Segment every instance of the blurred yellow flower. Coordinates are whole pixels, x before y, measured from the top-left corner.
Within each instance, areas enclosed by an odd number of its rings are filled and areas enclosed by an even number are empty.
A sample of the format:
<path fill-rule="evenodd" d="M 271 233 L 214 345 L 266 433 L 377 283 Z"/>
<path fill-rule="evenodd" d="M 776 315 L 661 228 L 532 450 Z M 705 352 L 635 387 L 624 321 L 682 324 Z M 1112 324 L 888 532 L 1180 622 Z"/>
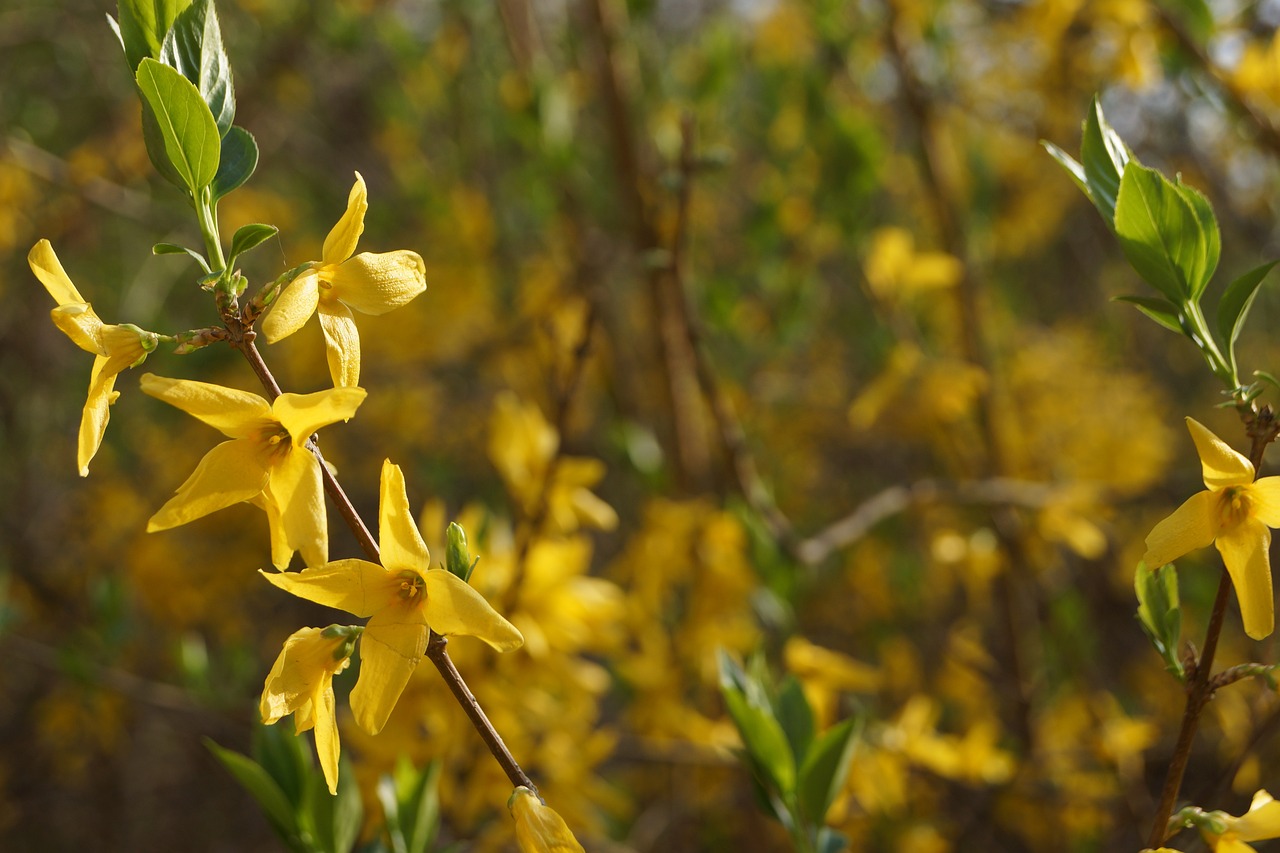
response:
<path fill-rule="evenodd" d="M 290 713 L 295 714 L 295 732 L 299 735 L 314 728 L 318 756 L 330 793 L 336 794 L 338 776 L 339 738 L 336 722 L 336 705 L 332 682 L 333 676 L 348 668 L 355 637 L 361 629 L 332 625 L 325 629 L 310 627 L 301 629 L 289 637 L 266 679 L 260 702 L 260 713 L 264 724 L 271 725 Z"/>
<path fill-rule="evenodd" d="M 584 853 L 584 849 L 578 842 L 560 815 L 545 805 L 536 793 L 523 785 L 515 789 L 509 800 L 508 804 L 515 821 L 517 843 L 521 853 Z"/>
<path fill-rule="evenodd" d="M 140 383 L 143 391 L 188 413 L 231 438 L 210 450 L 178 491 L 148 522 L 149 533 L 178 526 L 239 502 L 257 500 L 266 509 L 271 530 L 272 560 L 277 567 L 286 567 L 297 549 L 309 565 L 326 563 L 328 552 L 327 522 L 319 461 L 305 445 L 312 434 L 323 426 L 350 419 L 367 395 L 363 388 L 335 388 L 309 394 L 282 394 L 271 404 L 258 395 L 201 382 L 171 379 L 145 373 Z"/>
<path fill-rule="evenodd" d="M 417 253 L 406 250 L 383 253 L 363 253 L 353 256 L 358 240 L 364 229 L 364 217 L 368 207 L 366 186 L 360 174 L 356 172 L 356 180 L 350 192 L 347 210 L 328 235 L 323 246 L 322 259 L 285 287 L 262 319 L 262 330 L 269 343 L 274 343 L 298 331 L 313 313 L 318 313 L 326 345 L 327 359 L 334 386 L 357 386 L 360 373 L 360 342 L 352 311 L 380 315 L 406 304 L 425 290 L 425 263 Z"/>
<path fill-rule="evenodd" d="M 523 636 L 466 583 L 444 569 L 430 569 L 430 556 L 410 512 L 404 478 L 399 467 L 385 460 L 381 476 L 379 531 L 382 566 L 359 559 L 340 560 L 296 573 L 261 573 L 274 585 L 307 600 L 369 618 L 361 642 L 361 666 L 357 683 L 351 694 L 351 706 L 358 724 L 371 735 L 381 731 L 412 673 L 426 651 L 429 634 L 476 636 L 500 652 L 520 647 Z"/>
<path fill-rule="evenodd" d="M 1211 543 L 1216 543 L 1239 599 L 1246 634 L 1257 640 L 1268 636 L 1274 628 L 1274 606 L 1269 558 L 1270 528 L 1280 526 L 1280 477 L 1267 477 L 1254 481 L 1255 471 L 1252 463 L 1191 417 L 1186 420 L 1202 464 L 1204 483 L 1208 489 L 1191 497 L 1153 529 L 1146 539 L 1147 550 L 1142 561 L 1153 570 Z"/>
<path fill-rule="evenodd" d="M 1218 835 L 1202 829 L 1202 833 L 1211 845 L 1214 853 L 1250 853 L 1255 849 L 1245 842 L 1280 838 L 1280 802 L 1275 801 L 1266 790 L 1260 790 L 1255 793 L 1248 812 L 1244 816 L 1235 817 L 1220 811 L 1211 812 L 1210 816 L 1225 825 L 1225 831 Z"/>
<path fill-rule="evenodd" d="M 81 348 L 95 355 L 87 400 L 83 411 L 78 441 L 78 465 L 81 476 L 87 476 L 89 463 L 100 447 L 109 418 L 109 407 L 120 395 L 114 389 L 115 378 L 125 369 L 141 364 L 158 343 L 158 335 L 131 325 L 109 325 L 102 322 L 90 304 L 80 294 L 65 272 L 48 240 L 42 239 L 31 250 L 28 257 L 30 268 L 58 304 L 51 314 L 56 326 Z"/>

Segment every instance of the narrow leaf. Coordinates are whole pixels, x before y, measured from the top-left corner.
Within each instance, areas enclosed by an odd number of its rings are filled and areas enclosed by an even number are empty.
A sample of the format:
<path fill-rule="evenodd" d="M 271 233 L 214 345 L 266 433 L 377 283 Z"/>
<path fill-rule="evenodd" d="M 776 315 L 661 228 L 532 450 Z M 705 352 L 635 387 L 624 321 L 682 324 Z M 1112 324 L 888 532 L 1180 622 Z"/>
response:
<path fill-rule="evenodd" d="M 1120 137 L 1106 121 L 1099 98 L 1095 96 L 1084 124 L 1081 151 L 1083 176 L 1091 198 L 1109 227 L 1115 228 L 1116 206 L 1123 175 L 1130 158 L 1129 152 Z"/>
<path fill-rule="evenodd" d="M 1093 194 L 1088 184 L 1083 165 L 1062 149 L 1050 142 L 1041 139 L 1041 144 L 1046 150 L 1068 173 L 1086 196 L 1093 200 Z"/>
<path fill-rule="evenodd" d="M 743 693 L 733 689 L 724 689 L 723 693 L 727 708 L 736 725 L 748 754 L 765 776 L 761 781 L 769 790 L 786 801 L 795 790 L 796 780 L 795 759 L 782 728 L 769 710 L 749 703 Z"/>
<path fill-rule="evenodd" d="M 1148 569 L 1141 561 L 1135 574 L 1135 591 L 1139 604 L 1137 616 L 1145 632 L 1166 663 L 1166 668 L 1180 679 L 1184 677 L 1183 667 L 1177 656 L 1180 639 L 1181 617 L 1176 568 L 1170 564 L 1155 570 Z"/>
<path fill-rule="evenodd" d="M 1162 326 L 1179 334 L 1185 333 L 1179 320 L 1177 307 L 1166 300 L 1155 297 L 1149 297 L 1130 295 L 1114 297 L 1113 301 L 1125 302 L 1133 305 L 1144 314 Z"/>
<path fill-rule="evenodd" d="M 229 267 L 234 265 L 235 258 L 263 243 L 278 233 L 278 227 L 259 223 L 245 225 L 238 228 L 233 237 L 230 249 L 230 257 L 227 263 Z"/>
<path fill-rule="evenodd" d="M 210 273 L 211 269 L 203 255 L 195 250 L 180 245 L 164 242 L 154 244 L 152 250 L 154 255 L 186 254 L 193 258 L 199 264 L 206 274 Z"/>
<path fill-rule="evenodd" d="M 255 139 L 249 132 L 238 126 L 233 126 L 221 140 L 220 159 L 212 187 L 212 197 L 215 202 L 245 183 L 254 172 L 257 166 L 259 153 Z"/>
<path fill-rule="evenodd" d="M 1125 167 L 1115 209 L 1115 229 L 1125 255 L 1137 272 L 1173 303 L 1180 304 L 1192 297 L 1206 266 L 1206 239 L 1201 233 L 1201 222 L 1191 205 L 1179 190 L 1160 173 L 1131 161 Z"/>
<path fill-rule="evenodd" d="M 169 160 L 193 198 L 214 180 L 219 164 L 220 139 L 214 118 L 195 86 L 178 72 L 147 57 L 140 63 L 137 74 L 139 88 L 155 116 Z"/>
<path fill-rule="evenodd" d="M 780 689 L 775 703 L 776 717 L 786 737 L 793 755 L 802 757 L 806 754 L 813 739 L 815 724 L 812 711 L 798 680 L 789 675 Z"/>
<path fill-rule="evenodd" d="M 159 58 L 161 62 L 177 70 L 197 87 L 215 119 L 220 137 L 225 135 L 233 124 L 235 110 L 235 100 L 230 65 L 223 46 L 218 19 L 212 0 L 195 0 L 176 19 L 163 41 Z"/>
<path fill-rule="evenodd" d="M 278 785 L 262 767 L 247 756 L 224 748 L 206 738 L 205 745 L 230 773 L 256 800 L 269 820 L 281 835 L 288 839 L 296 838 L 298 828 L 292 807 Z"/>
<path fill-rule="evenodd" d="M 849 718 L 834 726 L 815 740 L 805 758 L 800 771 L 799 794 L 801 808 L 807 819 L 813 826 L 822 824 L 830 804 L 844 784 L 852 757 L 859 722 L 856 718 Z"/>
<path fill-rule="evenodd" d="M 1262 282 L 1278 261 L 1272 261 L 1248 271 L 1230 283 L 1220 299 L 1217 311 L 1217 326 L 1221 338 L 1226 343 L 1233 371 L 1236 369 L 1235 344 Z"/>

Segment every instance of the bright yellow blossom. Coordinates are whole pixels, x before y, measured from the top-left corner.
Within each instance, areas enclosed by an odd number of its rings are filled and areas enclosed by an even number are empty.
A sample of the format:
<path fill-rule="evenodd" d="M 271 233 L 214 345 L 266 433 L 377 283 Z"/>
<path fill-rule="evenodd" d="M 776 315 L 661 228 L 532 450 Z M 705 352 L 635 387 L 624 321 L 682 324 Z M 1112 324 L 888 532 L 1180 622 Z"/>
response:
<path fill-rule="evenodd" d="M 380 315 L 406 304 L 425 290 L 425 263 L 418 254 L 409 250 L 353 255 L 364 226 L 364 217 L 368 206 L 366 186 L 360 174 L 356 172 L 356 180 L 350 192 L 347 209 L 324 241 L 321 260 L 289 284 L 279 295 L 262 320 L 262 330 L 269 343 L 274 343 L 298 331 L 313 313 L 318 313 L 325 341 L 329 368 L 335 386 L 356 386 L 360 373 L 360 342 L 352 311 Z"/>
<path fill-rule="evenodd" d="M 379 519 L 379 541 L 383 566 L 358 559 L 339 560 L 296 573 L 263 573 L 267 580 L 284 590 L 317 603 L 369 618 L 361 640 L 361 664 L 358 680 L 350 698 L 357 724 L 371 734 L 379 733 L 427 647 L 429 633 L 476 636 L 501 652 L 519 647 L 524 640 L 519 631 L 498 613 L 469 585 L 444 569 L 430 569 L 430 556 L 410 513 L 404 478 L 399 467 L 386 460 L 382 468 Z"/>
<path fill-rule="evenodd" d="M 1244 816 L 1235 817 L 1220 811 L 1210 812 L 1210 816 L 1225 826 L 1225 831 L 1219 835 L 1201 828 L 1203 834 L 1215 853 L 1250 853 L 1255 849 L 1245 842 L 1280 838 L 1280 802 L 1275 801 L 1266 790 L 1260 790 L 1255 793 L 1248 812 Z"/>
<path fill-rule="evenodd" d="M 265 681 L 260 703 L 262 722 L 269 726 L 292 712 L 295 716 L 295 730 L 297 734 L 314 729 L 317 753 L 330 793 L 336 794 L 338 777 L 339 739 L 336 721 L 336 705 L 332 682 L 333 676 L 348 668 L 356 629 L 333 625 L 325 629 L 310 627 L 301 629 L 289 637 Z"/>
<path fill-rule="evenodd" d="M 521 853 L 585 853 L 583 849 L 559 814 L 545 805 L 536 793 L 523 785 L 515 789 L 508 802 L 515 821 L 517 843 Z"/>
<path fill-rule="evenodd" d="M 288 565 L 296 549 L 310 566 L 325 563 L 328 557 L 327 523 L 319 460 L 305 445 L 312 434 L 321 427 L 351 418 L 367 394 L 363 388 L 335 388 L 309 394 L 282 394 L 271 404 L 258 395 L 201 382 L 171 379 L 145 373 L 140 382 L 143 391 L 188 413 L 231 438 L 210 450 L 178 491 L 148 522 L 149 533 L 181 525 L 242 501 L 255 501 L 266 509 L 271 530 L 272 563 L 281 568 Z"/>
<path fill-rule="evenodd" d="M 120 395 L 113 389 L 117 375 L 126 369 L 141 364 L 158 343 L 158 336 L 131 325 L 105 325 L 68 277 L 48 240 L 42 239 L 31 250 L 28 257 L 30 267 L 58 305 L 52 312 L 53 323 L 81 348 L 95 355 L 86 404 L 83 411 L 78 441 L 78 463 L 81 476 L 87 476 L 89 463 L 100 447 L 109 418 L 109 407 Z"/>
<path fill-rule="evenodd" d="M 1153 529 L 1146 539 L 1147 551 L 1142 560 L 1149 569 L 1156 569 L 1196 549 L 1215 543 L 1233 582 L 1240 605 L 1246 634 L 1257 640 L 1268 636 L 1274 628 L 1274 606 L 1269 558 L 1270 528 L 1280 526 L 1280 477 L 1267 477 L 1254 481 L 1255 471 L 1253 464 L 1192 418 L 1185 419 L 1200 457 L 1206 490 L 1191 497 Z"/>

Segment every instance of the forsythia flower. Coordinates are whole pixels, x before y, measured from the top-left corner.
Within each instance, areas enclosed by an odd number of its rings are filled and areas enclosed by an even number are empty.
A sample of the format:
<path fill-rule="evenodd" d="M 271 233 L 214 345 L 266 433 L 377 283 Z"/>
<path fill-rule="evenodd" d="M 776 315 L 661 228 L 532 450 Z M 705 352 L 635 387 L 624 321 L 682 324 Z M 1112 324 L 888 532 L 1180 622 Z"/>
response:
<path fill-rule="evenodd" d="M 362 636 L 360 674 L 349 701 L 358 724 L 371 735 L 380 732 L 426 648 L 430 632 L 476 636 L 500 652 L 520 647 L 524 637 L 469 585 L 444 569 L 430 569 L 430 556 L 410 513 L 404 478 L 399 467 L 386 460 L 382 468 L 379 519 L 379 531 L 382 566 L 359 559 L 344 559 L 295 573 L 262 573 L 268 581 L 294 595 L 369 619 Z"/>
<path fill-rule="evenodd" d="M 325 341 L 329 368 L 335 387 L 358 385 L 360 371 L 360 341 L 352 310 L 372 315 L 380 315 L 406 304 L 425 290 L 425 264 L 417 253 L 405 250 L 383 253 L 363 253 L 353 256 L 359 238 L 364 229 L 364 217 L 368 206 L 366 186 L 360 174 L 356 172 L 356 180 L 350 192 L 347 210 L 325 239 L 321 259 L 289 284 L 278 296 L 262 320 L 262 330 L 268 342 L 274 343 L 298 331 L 313 313 L 318 313 Z"/>
<path fill-rule="evenodd" d="M 144 392 L 183 410 L 231 438 L 210 450 L 178 492 L 148 522 L 149 533 L 175 527 L 239 502 L 256 500 L 266 509 L 271 530 L 272 562 L 278 567 L 286 567 L 297 549 L 309 565 L 325 563 L 328 557 L 327 523 L 319 460 L 305 445 L 312 434 L 323 426 L 350 419 L 367 396 L 363 388 L 336 388 L 309 394 L 282 394 L 271 404 L 258 395 L 201 382 L 172 379 L 145 374 L 140 383 Z"/>
<path fill-rule="evenodd" d="M 105 325 L 67 276 L 48 240 L 42 239 L 32 249 L 28 257 L 30 267 L 58 305 L 52 312 L 53 323 L 81 348 L 95 355 L 86 405 L 83 410 L 78 442 L 78 463 L 81 476 L 87 476 L 89 463 L 100 447 L 109 418 L 109 407 L 120 395 L 113 389 L 117 375 L 126 369 L 140 364 L 158 344 L 158 336 L 131 325 Z"/>
<path fill-rule="evenodd" d="M 521 786 L 515 789 L 508 802 L 508 806 L 515 820 L 517 842 L 521 853 L 584 853 L 584 849 L 577 841 L 563 819 L 553 810 L 546 806 L 534 792 L 527 787 Z"/>
<path fill-rule="evenodd" d="M 333 676 L 347 668 L 359 627 L 332 625 L 323 630 L 311 627 L 300 629 L 286 640 L 280 654 L 266 679 L 260 703 L 260 713 L 264 724 L 273 724 L 286 715 L 295 713 L 295 733 L 300 734 L 314 728 L 317 752 L 330 793 L 336 794 L 338 774 L 339 739 L 335 713 L 335 698 L 332 683 Z"/>
<path fill-rule="evenodd" d="M 1270 635 L 1274 626 L 1274 606 L 1269 558 L 1270 528 L 1280 526 L 1280 477 L 1267 477 L 1254 481 L 1255 470 L 1250 461 L 1227 445 L 1197 421 L 1187 417 L 1187 423 L 1201 460 L 1206 490 L 1193 496 L 1154 528 L 1146 539 L 1147 550 L 1143 560 L 1149 569 L 1156 569 L 1192 551 L 1215 543 L 1232 580 L 1241 608 L 1245 632 L 1256 640 Z"/>
<path fill-rule="evenodd" d="M 1202 828 L 1202 833 L 1211 845 L 1214 853 L 1250 853 L 1255 849 L 1245 842 L 1280 838 L 1280 802 L 1275 801 L 1266 790 L 1259 790 L 1254 796 L 1249 810 L 1244 816 L 1235 817 L 1219 811 L 1212 812 L 1208 815 L 1225 825 L 1225 831 L 1220 834 L 1212 833 Z"/>

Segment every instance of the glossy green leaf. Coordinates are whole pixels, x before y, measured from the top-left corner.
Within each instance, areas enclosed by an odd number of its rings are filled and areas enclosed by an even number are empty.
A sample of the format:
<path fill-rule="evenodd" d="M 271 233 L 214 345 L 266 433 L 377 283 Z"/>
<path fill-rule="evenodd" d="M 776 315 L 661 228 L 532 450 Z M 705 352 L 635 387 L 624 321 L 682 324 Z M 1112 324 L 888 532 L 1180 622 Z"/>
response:
<path fill-rule="evenodd" d="M 244 184 L 255 171 L 258 162 L 259 152 L 255 139 L 249 132 L 238 126 L 233 126 L 221 140 L 219 165 L 212 186 L 212 200 L 216 201 Z"/>
<path fill-rule="evenodd" d="M 232 239 L 230 250 L 230 256 L 227 262 L 228 266 L 233 266 L 236 258 L 270 239 L 278 233 L 278 228 L 269 224 L 254 223 L 244 225 L 237 229 Z"/>
<path fill-rule="evenodd" d="M 288 839 L 296 838 L 298 829 L 293 807 L 279 786 L 263 767 L 245 755 L 223 748 L 206 737 L 205 745 L 238 782 L 250 793 L 259 804 L 267 818 L 281 835 Z"/>
<path fill-rule="evenodd" d="M 1139 604 L 1137 615 L 1141 625 L 1158 652 L 1165 660 L 1167 669 L 1180 679 L 1184 678 L 1184 671 L 1177 654 L 1180 641 L 1181 617 L 1176 568 L 1170 564 L 1155 570 L 1148 569 L 1141 561 L 1135 574 L 1135 590 Z"/>
<path fill-rule="evenodd" d="M 1114 228 L 1117 201 L 1123 174 L 1130 159 L 1129 151 L 1119 136 L 1105 119 L 1099 98 L 1095 96 L 1084 124 L 1081 151 L 1081 165 L 1090 197 L 1108 225 Z"/>
<path fill-rule="evenodd" d="M 1230 283 L 1219 300 L 1217 312 L 1217 326 L 1221 339 L 1225 342 L 1233 371 L 1236 370 L 1235 344 L 1262 282 L 1278 261 L 1272 261 L 1248 271 Z"/>
<path fill-rule="evenodd" d="M 781 726 L 775 717 L 761 684 L 755 679 L 749 678 L 732 658 L 720 650 L 719 655 L 721 692 L 730 715 L 738 730 L 753 769 L 762 777 L 759 781 L 772 793 L 788 800 L 795 789 L 796 779 L 796 760 Z"/>
<path fill-rule="evenodd" d="M 1204 195 L 1194 188 L 1182 183 L 1180 177 L 1174 183 L 1174 187 L 1193 210 L 1199 227 L 1200 250 L 1204 258 L 1204 265 L 1197 278 L 1192 283 L 1193 288 L 1192 295 L 1193 300 L 1198 302 L 1217 267 L 1220 256 L 1220 234 L 1218 224 L 1209 201 Z"/>
<path fill-rule="evenodd" d="M 1060 147 L 1048 141 L 1041 140 L 1041 144 L 1052 157 L 1067 171 L 1081 191 L 1092 200 L 1093 196 L 1088 184 L 1083 165 Z"/>
<path fill-rule="evenodd" d="M 164 242 L 154 244 L 152 248 L 153 255 L 185 254 L 190 256 L 199 264 L 206 274 L 210 273 L 211 269 L 203 255 L 193 249 L 176 244 Z"/>
<path fill-rule="evenodd" d="M 1117 301 L 1132 304 L 1144 314 L 1162 326 L 1179 334 L 1185 334 L 1178 317 L 1178 310 L 1176 306 L 1166 300 L 1156 297 L 1149 297 L 1130 295 L 1114 297 L 1113 301 Z"/>
<path fill-rule="evenodd" d="M 161 46 L 160 61 L 176 70 L 197 87 L 215 119 L 220 138 L 226 134 L 234 121 L 235 99 L 230 66 L 223 46 L 218 18 L 212 0 L 194 0 L 174 21 Z"/>
<path fill-rule="evenodd" d="M 193 198 L 213 181 L 219 166 L 220 139 L 214 117 L 195 86 L 178 72 L 147 57 L 140 63 L 137 74 L 138 87 L 153 114 L 164 142 L 164 148 L 170 162 Z"/>
<path fill-rule="evenodd" d="M 170 160 L 166 150 L 164 136 L 160 129 L 158 121 L 148 102 L 139 91 L 139 99 L 141 103 L 141 118 L 143 137 L 149 158 L 159 174 L 172 184 L 182 190 L 187 191 L 187 185 Z"/>
<path fill-rule="evenodd" d="M 1181 191 L 1157 171 L 1131 161 L 1125 167 L 1115 207 L 1115 228 L 1124 254 L 1138 273 L 1173 303 L 1180 304 L 1200 292 L 1212 271 L 1208 266 L 1208 236 L 1203 233 L 1200 216 Z"/>
<path fill-rule="evenodd" d="M 135 74 L 143 58 L 155 59 L 159 57 L 164 39 L 177 17 L 190 4 L 191 0 L 118 0 L 118 16 L 115 27 L 124 49 L 131 72 Z"/>
<path fill-rule="evenodd" d="M 813 742 L 805 757 L 800 771 L 799 790 L 799 800 L 802 812 L 811 825 L 821 825 L 827 811 L 836 795 L 843 786 L 850 766 L 859 722 L 854 718 L 849 718 L 832 727 Z"/>

